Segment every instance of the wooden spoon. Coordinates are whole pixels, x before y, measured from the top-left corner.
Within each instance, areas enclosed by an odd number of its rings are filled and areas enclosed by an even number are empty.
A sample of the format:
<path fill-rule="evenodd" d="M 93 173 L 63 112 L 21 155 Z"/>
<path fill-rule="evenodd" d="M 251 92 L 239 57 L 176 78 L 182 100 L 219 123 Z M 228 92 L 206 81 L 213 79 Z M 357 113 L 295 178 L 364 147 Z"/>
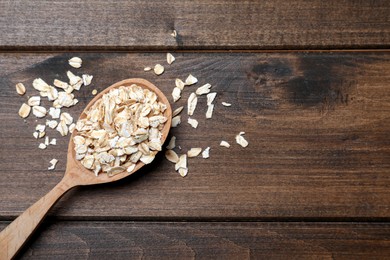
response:
<path fill-rule="evenodd" d="M 49 192 L 24 212 L 9 225 L 0 233 L 0 259 L 12 259 L 16 254 L 33 232 L 43 220 L 45 216 L 59 198 L 72 188 L 78 186 L 106 183 L 116 181 L 130 175 L 138 170 L 145 164 L 138 162 L 134 170 L 130 173 L 126 171 L 110 177 L 106 174 L 100 174 L 97 176 L 91 171 L 82 166 L 80 162 L 75 159 L 75 153 L 74 148 L 73 137 L 78 132 L 74 130 L 68 147 L 66 171 L 62 180 Z M 164 94 L 155 86 L 146 80 L 137 78 L 128 79 L 118 82 L 107 88 L 97 95 L 86 107 L 84 111 L 88 110 L 92 105 L 106 93 L 112 89 L 122 86 L 128 86 L 135 84 L 147 89 L 154 91 L 157 95 L 159 101 L 166 104 L 167 108 L 164 114 L 168 119 L 163 128 L 162 133 L 162 142 L 165 141 L 170 130 L 172 110 L 168 101 Z M 79 118 L 83 118 L 87 115 L 83 112 Z"/>

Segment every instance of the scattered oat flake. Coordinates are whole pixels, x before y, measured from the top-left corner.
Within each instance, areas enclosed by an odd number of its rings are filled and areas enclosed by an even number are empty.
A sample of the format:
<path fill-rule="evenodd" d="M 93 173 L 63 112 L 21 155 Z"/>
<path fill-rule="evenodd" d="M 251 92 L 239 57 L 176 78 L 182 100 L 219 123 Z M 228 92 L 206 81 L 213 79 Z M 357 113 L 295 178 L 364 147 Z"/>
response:
<path fill-rule="evenodd" d="M 34 132 L 33 135 L 34 138 L 38 139 L 39 133 L 38 132 Z"/>
<path fill-rule="evenodd" d="M 195 157 L 199 155 L 202 151 L 202 148 L 191 148 L 191 149 L 187 151 L 187 156 L 190 157 Z"/>
<path fill-rule="evenodd" d="M 183 177 L 187 176 L 188 172 L 188 168 L 179 168 L 178 170 L 179 174 Z"/>
<path fill-rule="evenodd" d="M 31 111 L 31 107 L 28 105 L 24 103 L 23 103 L 18 112 L 19 116 L 23 118 L 29 117 L 27 116 L 29 115 Z"/>
<path fill-rule="evenodd" d="M 185 84 L 181 79 L 177 78 L 176 77 L 175 82 L 176 87 L 180 89 L 181 90 L 183 90 L 185 85 Z"/>
<path fill-rule="evenodd" d="M 42 132 L 38 132 L 38 138 L 41 138 L 45 136 L 46 132 L 44 131 Z"/>
<path fill-rule="evenodd" d="M 91 84 L 93 77 L 92 75 L 84 74 L 82 75 L 82 79 L 84 86 L 87 86 Z"/>
<path fill-rule="evenodd" d="M 188 115 L 192 116 L 194 112 L 197 105 L 197 97 L 195 93 L 191 93 L 189 97 L 187 103 L 188 101 L 187 111 Z"/>
<path fill-rule="evenodd" d="M 52 145 L 56 145 L 57 143 L 57 142 L 56 138 L 54 138 L 50 140 L 49 144 Z"/>
<path fill-rule="evenodd" d="M 207 94 L 207 104 L 208 106 L 211 105 L 215 98 L 217 94 L 216 92 L 212 92 L 212 93 Z"/>
<path fill-rule="evenodd" d="M 41 106 L 34 106 L 32 109 L 33 113 L 36 117 L 41 118 L 45 116 L 47 112 L 46 108 L 45 108 Z"/>
<path fill-rule="evenodd" d="M 222 105 L 228 107 L 232 106 L 231 105 L 231 103 L 223 102 L 222 101 Z"/>
<path fill-rule="evenodd" d="M 182 111 L 184 107 L 185 106 L 180 106 L 182 107 L 179 107 L 173 111 L 172 116 L 173 117 L 174 117 L 180 114 Z"/>
<path fill-rule="evenodd" d="M 168 64 L 172 64 L 175 60 L 175 58 L 171 53 L 167 53 L 167 62 Z"/>
<path fill-rule="evenodd" d="M 50 107 L 49 110 L 49 112 L 48 112 L 50 116 L 54 119 L 56 119 L 60 118 L 61 111 L 60 108 L 58 108 Z"/>
<path fill-rule="evenodd" d="M 76 125 L 77 124 L 73 123 L 69 125 L 68 129 L 70 133 L 73 133 L 74 130 Z"/>
<path fill-rule="evenodd" d="M 206 159 L 207 158 L 209 158 L 210 147 L 208 147 L 204 149 L 202 153 L 202 157 Z"/>
<path fill-rule="evenodd" d="M 195 93 L 198 95 L 208 94 L 210 92 L 211 84 L 208 83 L 198 88 Z"/>
<path fill-rule="evenodd" d="M 40 149 L 46 149 L 47 146 L 43 143 L 40 143 L 38 147 Z"/>
<path fill-rule="evenodd" d="M 157 75 L 161 75 L 164 71 L 164 67 L 162 65 L 158 64 L 156 64 L 154 68 L 154 73 Z"/>
<path fill-rule="evenodd" d="M 174 29 L 170 35 L 175 38 L 177 37 L 177 31 L 175 30 Z"/>
<path fill-rule="evenodd" d="M 48 170 L 54 170 L 56 166 L 56 165 L 58 162 L 58 160 L 53 158 L 50 162 L 51 166 L 48 167 Z"/>
<path fill-rule="evenodd" d="M 44 132 L 46 127 L 46 125 L 40 124 L 38 124 L 35 129 L 36 131 L 40 132 Z"/>
<path fill-rule="evenodd" d="M 194 84 L 198 82 L 197 78 L 195 77 L 191 74 L 188 74 L 190 75 L 186 78 L 185 83 L 185 85 L 189 86 Z"/>
<path fill-rule="evenodd" d="M 220 146 L 228 148 L 230 147 L 230 144 L 229 143 L 225 141 L 221 141 L 220 144 Z"/>
<path fill-rule="evenodd" d="M 64 89 L 65 90 L 69 88 L 69 84 L 65 82 L 61 81 L 57 79 L 54 79 L 53 85 L 57 87 L 58 88 Z"/>
<path fill-rule="evenodd" d="M 34 89 L 35 89 L 41 92 L 46 92 L 50 86 L 44 81 L 40 78 L 36 78 L 38 79 L 34 79 L 33 84 L 32 82 Z"/>
<path fill-rule="evenodd" d="M 74 89 L 79 90 L 81 86 L 82 82 L 82 78 L 78 76 L 77 76 L 70 71 L 67 71 L 67 75 L 69 79 L 69 83 Z"/>
<path fill-rule="evenodd" d="M 181 122 L 181 116 L 179 115 L 174 117 L 173 116 L 171 126 L 173 127 L 177 127 Z"/>
<path fill-rule="evenodd" d="M 60 117 L 60 121 L 64 121 L 67 125 L 69 125 L 73 123 L 73 118 L 69 113 L 65 112 L 64 112 L 62 113 L 61 113 Z"/>
<path fill-rule="evenodd" d="M 51 129 L 55 129 L 57 127 L 58 123 L 56 120 L 46 120 L 46 126 L 50 127 Z"/>
<path fill-rule="evenodd" d="M 17 83 L 15 87 L 16 87 L 16 91 L 20 96 L 21 94 L 21 96 L 25 94 L 26 90 L 24 84 L 22 83 Z"/>
<path fill-rule="evenodd" d="M 188 122 L 193 128 L 197 128 L 198 125 L 198 121 L 196 119 L 188 118 Z"/>
<path fill-rule="evenodd" d="M 74 68 L 80 68 L 82 64 L 82 62 L 81 58 L 77 57 L 74 57 L 72 58 L 68 61 L 70 66 L 72 66 Z"/>
<path fill-rule="evenodd" d="M 235 140 L 236 138 L 236 143 L 242 146 L 242 147 L 246 147 L 248 146 L 248 142 L 247 141 L 242 135 L 246 134 L 244 133 L 246 132 L 240 132 L 237 136 L 236 134 Z"/>
<path fill-rule="evenodd" d="M 145 66 L 144 71 L 151 71 L 153 69 L 150 67 L 146 67 Z"/>
<path fill-rule="evenodd" d="M 175 147 L 176 137 L 174 136 L 172 136 L 167 146 L 165 147 L 168 149 L 174 149 Z"/>
<path fill-rule="evenodd" d="M 47 135 L 45 138 L 44 144 L 47 146 L 49 145 L 49 138 Z"/>
<path fill-rule="evenodd" d="M 65 122 L 63 121 L 62 121 L 57 125 L 56 129 L 61 135 L 62 136 L 66 136 L 68 133 L 68 128 Z"/>
<path fill-rule="evenodd" d="M 186 154 L 182 154 L 181 156 L 180 154 L 179 161 L 175 164 L 175 168 L 176 172 L 179 168 L 187 168 L 187 156 Z"/>
<path fill-rule="evenodd" d="M 74 95 L 70 93 L 63 92 L 59 92 L 58 95 L 58 99 L 53 102 L 53 107 L 57 108 L 66 107 L 70 107 L 74 105 L 75 104 L 74 99 Z"/>
<path fill-rule="evenodd" d="M 29 98 L 27 102 L 28 105 L 31 106 L 38 106 L 40 105 L 41 97 L 39 96 L 33 96 Z"/>
<path fill-rule="evenodd" d="M 166 150 L 165 152 L 165 156 L 167 160 L 173 163 L 177 163 L 179 161 L 179 157 L 178 156 L 173 150 Z"/>
<path fill-rule="evenodd" d="M 208 108 L 206 112 L 206 117 L 207 119 L 212 118 L 213 111 L 214 107 L 214 104 L 210 104 L 209 106 L 208 104 Z"/>
<path fill-rule="evenodd" d="M 173 101 L 175 102 L 179 100 L 181 97 L 181 90 L 177 87 L 175 87 L 172 92 Z"/>
<path fill-rule="evenodd" d="M 97 90 L 95 89 L 93 90 L 92 91 L 92 95 L 96 95 L 97 94 Z"/>

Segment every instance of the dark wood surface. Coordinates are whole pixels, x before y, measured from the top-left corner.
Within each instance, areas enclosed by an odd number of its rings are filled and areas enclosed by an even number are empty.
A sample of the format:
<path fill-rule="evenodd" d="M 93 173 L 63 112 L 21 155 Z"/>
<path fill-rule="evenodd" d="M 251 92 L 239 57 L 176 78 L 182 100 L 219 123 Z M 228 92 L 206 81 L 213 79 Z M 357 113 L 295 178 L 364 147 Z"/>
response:
<path fill-rule="evenodd" d="M 210 159 L 190 158 L 188 177 L 181 178 L 160 154 L 152 164 L 133 176 L 113 184 L 77 188 L 66 194 L 50 212 L 49 216 L 16 258 L 49 259 L 108 259 L 186 259 L 190 258 L 211 259 L 357 259 L 383 259 L 389 257 L 390 183 L 390 51 L 389 1 L 239 1 L 84 1 L 0 1 L 0 230 L 59 182 L 64 172 L 68 137 L 62 138 L 55 130 L 48 130 L 48 136 L 57 138 L 58 144 L 41 151 L 32 135 L 37 122 L 32 115 L 24 122 L 16 113 L 28 96 L 35 93 L 31 85 L 34 78 L 41 77 L 50 83 L 56 78 L 66 81 L 67 59 L 79 55 L 84 61 L 81 69 L 71 71 L 94 75 L 93 84 L 74 94 L 81 101 L 78 105 L 67 110 L 76 118 L 91 98 L 91 89 L 101 90 L 115 82 L 129 77 L 142 77 L 155 83 L 170 98 L 176 77 L 184 79 L 190 72 L 199 79 L 199 83 L 185 90 L 182 99 L 172 107 L 183 106 L 190 93 L 203 83 L 211 83 L 218 94 L 213 119 L 205 120 L 206 103 L 204 97 L 200 98 L 194 117 L 200 121 L 198 129 L 191 128 L 186 122 L 171 131 L 184 152 L 191 147 L 211 147 Z M 165 64 L 166 72 L 158 76 L 142 70 L 157 63 Z M 249 146 L 244 149 L 235 144 L 234 135 L 245 130 Z M 13 85 L 22 81 L 28 88 L 24 98 L 17 95 Z M 170 66 L 166 64 L 165 57 L 168 48 L 178 60 Z M 60 160 L 55 171 L 47 171 L 51 157 Z M 221 140 L 229 141 L 232 146 L 229 150 L 218 146 Z M 169 35 L 174 28 L 180 35 L 175 39 Z M 222 107 L 221 101 L 233 103 L 232 107 Z"/>
<path fill-rule="evenodd" d="M 37 1 L 14 1 L 0 0 L 0 50 L 81 50 L 116 50 L 165 49 L 169 48 L 190 49 L 276 49 L 381 48 L 388 48 L 390 41 L 390 28 L 389 23 L 390 3 L 386 0 L 356 1 L 349 0 L 337 1 L 323 1 L 319 0 L 309 1 L 300 0 L 294 1 L 273 0 L 261 1 L 234 1 L 228 0 L 206 1 L 199 0 L 195 1 L 107 1 L 103 0 L 75 1 Z M 175 29 L 179 36 L 175 39 L 169 35 Z"/>
<path fill-rule="evenodd" d="M 48 221 L 39 229 L 39 233 L 33 237 L 34 242 L 29 244 L 20 254 L 21 259 L 48 259 L 52 258 L 61 259 L 106 259 L 110 257 L 117 259 L 261 259 L 384 259 L 390 255 L 389 224 L 379 223 L 294 223 L 219 222 L 215 223 L 205 222 L 180 223 L 174 222 L 92 222 L 82 222 L 74 221 L 56 222 Z M 4 227 L 5 222 L 0 222 L 0 228 Z"/>
<path fill-rule="evenodd" d="M 199 128 L 193 129 L 185 122 L 171 132 L 184 152 L 192 147 L 211 147 L 210 159 L 197 158 L 189 159 L 189 175 L 183 179 L 175 172 L 171 163 L 161 156 L 151 165 L 134 176 L 114 184 L 77 189 L 56 205 L 52 214 L 67 217 L 110 217 L 131 218 L 154 217 L 181 218 L 312 218 L 334 217 L 363 218 L 369 217 L 384 218 L 389 217 L 390 189 L 390 153 L 389 146 L 390 78 L 387 73 L 390 68 L 388 52 L 365 53 L 223 54 L 176 53 L 176 62 L 160 77 L 143 70 L 143 66 L 163 61 L 165 53 L 129 54 L 122 53 L 90 54 L 78 54 L 85 62 L 80 72 L 94 72 L 94 84 L 84 88 L 75 95 L 80 101 L 79 105 L 67 110 L 76 118 L 92 97 L 91 91 L 95 86 L 101 90 L 115 82 L 130 77 L 143 77 L 155 83 L 169 98 L 176 77 L 183 78 L 191 72 L 199 78 L 199 85 L 209 82 L 218 94 L 213 118 L 206 120 L 204 114 L 206 110 L 205 97 L 200 97 L 194 117 L 199 120 Z M 53 58 L 2 77 L 5 87 L 0 90 L 3 102 L 0 112 L 3 122 L 0 127 L 2 165 L 0 177 L 1 189 L 0 215 L 15 217 L 57 183 L 63 175 L 68 138 L 61 138 L 56 131 L 49 129 L 46 135 L 58 138 L 59 144 L 42 151 L 37 147 L 39 142 L 31 136 L 37 123 L 35 117 L 29 117 L 25 122 L 16 114 L 25 97 L 15 95 L 14 86 L 19 80 L 26 84 L 29 94 L 35 93 L 30 83 L 39 75 L 50 83 L 56 78 L 64 79 L 68 58 L 74 54 L 54 54 Z M 234 136 L 244 130 L 250 145 L 244 149 L 235 144 Z M 185 104 L 186 98 L 197 86 L 185 88 L 182 99 L 173 105 L 174 108 Z M 55 172 L 46 171 L 52 157 L 61 159 Z M 230 149 L 219 147 L 220 140 L 227 140 L 233 145 Z M 232 107 L 222 107 L 221 101 L 233 103 Z M 22 151 L 23 159 L 17 160 L 14 156 Z M 183 113 L 183 122 L 188 117 Z"/>

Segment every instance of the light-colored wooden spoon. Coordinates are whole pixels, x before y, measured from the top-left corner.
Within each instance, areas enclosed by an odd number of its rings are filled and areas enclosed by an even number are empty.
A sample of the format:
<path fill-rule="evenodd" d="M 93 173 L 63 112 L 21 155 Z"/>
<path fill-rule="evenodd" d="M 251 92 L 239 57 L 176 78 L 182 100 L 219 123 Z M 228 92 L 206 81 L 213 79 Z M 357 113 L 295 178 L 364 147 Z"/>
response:
<path fill-rule="evenodd" d="M 24 212 L 9 225 L 0 233 L 0 259 L 10 259 L 15 256 L 19 250 L 41 222 L 49 210 L 55 203 L 62 196 L 73 187 L 79 186 L 106 183 L 118 180 L 128 176 L 140 169 L 144 164 L 141 162 L 138 163 L 133 171 L 129 173 L 125 171 L 110 177 L 106 174 L 100 174 L 97 176 L 91 171 L 82 166 L 80 161 L 76 160 L 74 148 L 73 137 L 78 131 L 74 130 L 70 140 L 68 148 L 66 172 L 62 180 L 49 192 Z M 163 128 L 162 133 L 162 143 L 166 140 L 168 134 L 171 126 L 171 119 L 172 111 L 169 102 L 163 93 L 155 86 L 146 80 L 137 78 L 128 79 L 118 82 L 107 88 L 97 95 L 86 107 L 84 111 L 86 110 L 106 93 L 112 89 L 122 86 L 128 86 L 135 84 L 153 91 L 157 94 L 159 101 L 166 104 L 167 108 L 164 114 L 168 119 Z M 83 118 L 87 115 L 83 112 L 79 118 Z"/>

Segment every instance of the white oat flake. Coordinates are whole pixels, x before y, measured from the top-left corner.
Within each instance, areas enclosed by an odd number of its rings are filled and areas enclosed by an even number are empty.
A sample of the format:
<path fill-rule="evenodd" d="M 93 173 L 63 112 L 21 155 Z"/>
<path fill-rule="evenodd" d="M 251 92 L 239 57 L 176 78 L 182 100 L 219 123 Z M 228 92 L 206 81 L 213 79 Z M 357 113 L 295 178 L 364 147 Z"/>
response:
<path fill-rule="evenodd" d="M 243 147 L 247 147 L 248 145 L 248 144 L 247 140 L 242 136 L 246 133 L 244 132 L 240 132 L 237 136 L 236 134 L 235 140 L 236 138 L 236 143 L 242 146 Z"/>
<path fill-rule="evenodd" d="M 70 66 L 72 66 L 74 68 L 80 68 L 82 64 L 82 62 L 81 58 L 77 57 L 74 57 L 72 58 L 68 61 Z"/>
<path fill-rule="evenodd" d="M 46 108 L 45 108 L 41 106 L 34 106 L 32 109 L 33 113 L 36 117 L 40 118 L 44 117 L 47 113 L 47 112 Z"/>
<path fill-rule="evenodd" d="M 207 94 L 207 104 L 208 106 L 211 105 L 215 98 L 217 94 L 216 92 L 212 92 L 212 93 Z"/>
<path fill-rule="evenodd" d="M 38 106 L 40 105 L 41 97 L 39 96 L 33 96 L 29 98 L 27 102 L 28 105 L 31 106 Z"/>
<path fill-rule="evenodd" d="M 181 97 L 181 90 L 177 87 L 175 87 L 172 92 L 173 101 L 175 102 L 179 100 Z"/>
<path fill-rule="evenodd" d="M 192 116 L 194 112 L 197 105 L 197 95 L 195 93 L 191 93 L 188 99 L 187 104 L 188 102 L 187 111 L 188 115 Z"/>
<path fill-rule="evenodd" d="M 49 110 L 49 112 L 48 112 L 50 116 L 54 119 L 56 119 L 60 118 L 61 110 L 62 109 L 58 108 L 50 107 Z"/>
<path fill-rule="evenodd" d="M 22 83 L 17 83 L 15 87 L 16 89 L 17 94 L 21 95 L 21 96 L 25 94 L 26 90 L 24 84 Z"/>
<path fill-rule="evenodd" d="M 167 146 L 165 147 L 168 149 L 174 149 L 175 147 L 176 137 L 174 136 L 172 136 Z"/>
<path fill-rule="evenodd" d="M 188 74 L 190 75 L 186 78 L 185 83 L 185 85 L 189 86 L 197 83 L 198 81 L 196 77 L 195 78 L 192 74 Z"/>
<path fill-rule="evenodd" d="M 58 162 L 58 160 L 53 158 L 50 162 L 51 165 L 48 167 L 48 170 L 54 170 L 56 166 L 56 165 Z"/>
<path fill-rule="evenodd" d="M 174 117 L 180 114 L 182 111 L 184 107 L 185 106 L 180 106 L 182 107 L 179 107 L 173 111 L 172 116 L 173 117 Z"/>
<path fill-rule="evenodd" d="M 209 158 L 210 147 L 208 147 L 204 149 L 202 153 L 202 157 L 206 159 L 207 158 Z"/>
<path fill-rule="evenodd" d="M 171 126 L 173 127 L 177 127 L 181 122 L 181 116 L 179 115 L 174 117 L 173 116 Z"/>
<path fill-rule="evenodd" d="M 208 104 L 208 108 L 206 112 L 206 117 L 207 119 L 212 118 L 213 111 L 214 107 L 214 104 L 210 104 L 209 106 Z"/>
<path fill-rule="evenodd" d="M 188 118 L 188 122 L 193 128 L 197 128 L 198 125 L 198 121 L 196 119 Z"/>
<path fill-rule="evenodd" d="M 38 148 L 44 150 L 42 149 L 46 149 L 47 146 L 43 143 L 40 143 L 38 147 Z"/>
<path fill-rule="evenodd" d="M 28 105 L 24 103 L 23 103 L 18 112 L 19 116 L 23 118 L 29 117 L 27 116 L 29 115 L 31 111 L 31 107 Z"/>
<path fill-rule="evenodd" d="M 198 88 L 195 93 L 198 95 L 202 95 L 207 94 L 210 92 L 211 84 L 208 83 Z"/>
<path fill-rule="evenodd" d="M 191 148 L 191 149 L 187 151 L 187 155 L 190 159 L 190 157 L 195 157 L 199 155 L 202 151 L 202 148 Z"/>
<path fill-rule="evenodd" d="M 175 58 L 171 53 L 167 53 L 167 62 L 168 64 L 172 64 L 175 60 Z"/>
<path fill-rule="evenodd" d="M 160 64 L 156 64 L 154 68 L 154 73 L 157 75 L 161 75 L 164 71 L 164 67 Z"/>
<path fill-rule="evenodd" d="M 220 146 L 228 148 L 230 147 L 230 144 L 226 141 L 221 141 L 220 144 Z"/>
<path fill-rule="evenodd" d="M 82 79 L 84 86 L 87 86 L 91 84 L 93 77 L 92 75 L 84 74 L 82 75 Z"/>
<path fill-rule="evenodd" d="M 180 89 L 181 90 L 183 90 L 185 86 L 185 84 L 181 79 L 177 78 L 176 77 L 175 82 L 176 87 Z"/>

